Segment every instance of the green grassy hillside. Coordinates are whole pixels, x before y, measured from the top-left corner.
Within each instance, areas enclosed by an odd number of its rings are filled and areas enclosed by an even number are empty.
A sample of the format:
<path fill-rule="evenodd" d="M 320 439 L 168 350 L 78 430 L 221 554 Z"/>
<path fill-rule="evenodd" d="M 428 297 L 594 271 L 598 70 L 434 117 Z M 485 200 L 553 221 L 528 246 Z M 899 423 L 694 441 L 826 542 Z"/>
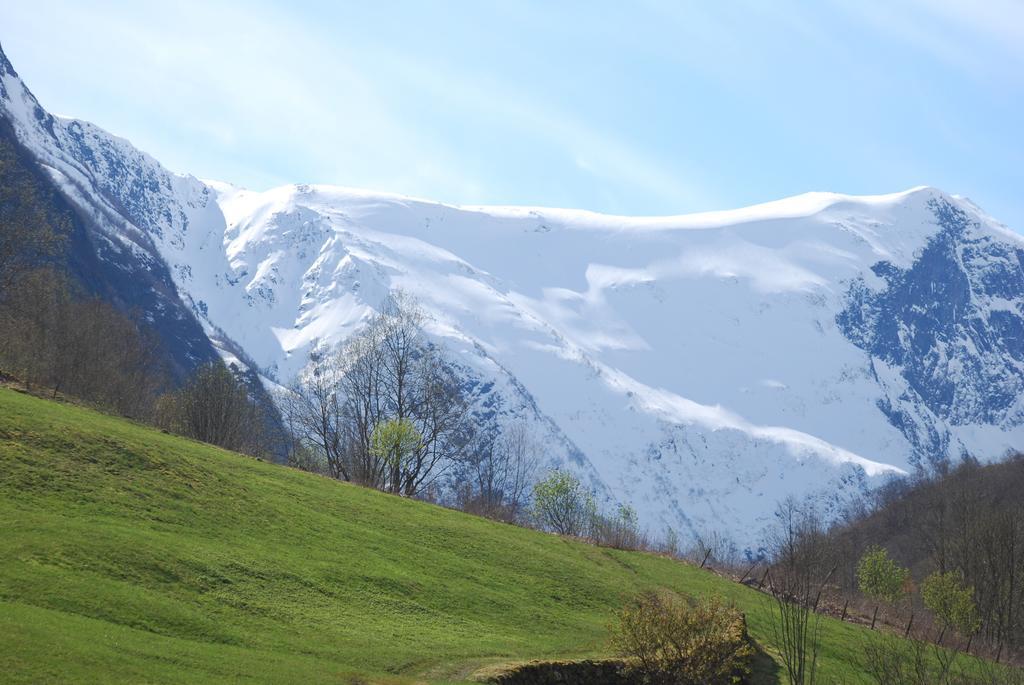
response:
<path fill-rule="evenodd" d="M 7 682 L 265 682 L 458 681 L 485 664 L 527 658 L 592 656 L 604 653 L 608 622 L 626 595 L 642 588 L 667 587 L 683 593 L 718 593 L 734 600 L 747 614 L 752 635 L 771 653 L 772 644 L 766 599 L 756 592 L 681 563 L 651 555 L 602 549 L 371 491 L 247 458 L 83 409 L 0 389 L 0 680 Z M 827 681 L 861 682 L 856 665 L 863 628 L 827 621 L 822 665 Z M 777 682 L 767 668 L 762 680 Z"/>

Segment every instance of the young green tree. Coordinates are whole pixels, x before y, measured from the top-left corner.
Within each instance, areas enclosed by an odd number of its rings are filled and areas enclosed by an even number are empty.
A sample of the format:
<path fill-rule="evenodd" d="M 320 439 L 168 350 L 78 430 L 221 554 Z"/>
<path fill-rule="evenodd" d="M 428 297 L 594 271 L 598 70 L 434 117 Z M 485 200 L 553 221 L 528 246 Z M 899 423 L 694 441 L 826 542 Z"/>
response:
<path fill-rule="evenodd" d="M 921 593 L 925 606 L 931 610 L 942 627 L 943 635 L 946 629 L 951 628 L 963 635 L 972 635 L 980 627 L 980 620 L 974 598 L 974 588 L 965 584 L 961 571 L 937 572 L 928 576 L 922 584 Z"/>
<path fill-rule="evenodd" d="M 390 475 L 388 481 L 391 485 L 390 491 L 396 494 L 402 494 L 401 485 L 403 481 L 402 476 L 408 469 L 408 462 L 414 458 L 422 444 L 422 436 L 411 420 L 404 418 L 381 421 L 375 426 L 371 438 L 370 452 L 384 464 Z"/>
<path fill-rule="evenodd" d="M 596 515 L 596 504 L 592 495 L 587 491 L 576 477 L 566 471 L 553 470 L 547 477 L 535 484 L 533 490 L 534 514 L 541 526 L 562 535 L 579 536 L 587 532 Z"/>
<path fill-rule="evenodd" d="M 890 558 L 886 550 L 878 546 L 871 546 L 858 563 L 857 570 L 858 585 L 862 593 L 877 602 L 883 602 L 891 605 L 896 603 L 904 596 L 910 577 L 909 570 L 900 566 Z M 878 609 L 876 605 L 871 627 L 874 628 L 877 617 Z"/>

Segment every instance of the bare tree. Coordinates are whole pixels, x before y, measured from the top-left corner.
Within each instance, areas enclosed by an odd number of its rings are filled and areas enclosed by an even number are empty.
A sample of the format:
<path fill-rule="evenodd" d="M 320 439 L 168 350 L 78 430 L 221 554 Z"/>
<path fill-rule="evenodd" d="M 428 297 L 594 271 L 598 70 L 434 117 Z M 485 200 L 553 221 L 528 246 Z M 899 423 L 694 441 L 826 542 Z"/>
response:
<path fill-rule="evenodd" d="M 262 456 L 265 451 L 264 424 L 265 416 L 241 379 L 221 362 L 215 362 L 200 368 L 180 390 L 160 399 L 160 422 L 169 429 L 191 438 L 236 451 Z"/>
<path fill-rule="evenodd" d="M 424 490 L 462 454 L 469 438 L 465 401 L 458 376 L 439 348 L 428 340 L 425 330 L 426 315 L 411 296 L 397 291 L 359 333 L 334 352 L 319 350 L 306 373 L 298 379 L 284 399 L 286 421 L 297 434 L 302 445 L 321 454 L 333 476 L 404 496 L 415 496 Z M 388 421 L 408 421 L 422 438 L 414 451 L 401 460 L 384 459 L 372 446 L 373 435 L 378 425 Z"/>
<path fill-rule="evenodd" d="M 74 294 L 65 278 L 55 269 L 41 268 L 23 273 L 0 305 L 0 365 L 30 386 L 47 389 L 54 396 L 62 393 L 132 418 L 151 420 L 157 394 L 166 382 L 155 337 L 141 324 L 99 299 Z"/>
<path fill-rule="evenodd" d="M 816 680 L 821 618 L 817 610 L 825 586 L 834 572 L 824 570 L 825 551 L 824 534 L 814 508 L 810 504 L 800 505 L 791 497 L 782 502 L 776 512 L 776 530 L 772 540 L 774 564 L 769 573 L 774 633 L 790 682 L 796 685 L 812 685 Z"/>
<path fill-rule="evenodd" d="M 343 408 L 344 400 L 341 394 L 341 368 L 336 355 L 329 350 L 319 348 L 311 352 L 309 363 L 305 371 L 285 392 L 279 393 L 277 399 L 292 443 L 289 452 L 289 461 L 303 465 L 326 464 L 328 475 L 343 480 L 353 480 L 349 465 L 345 457 L 346 445 L 345 441 L 347 428 Z"/>
<path fill-rule="evenodd" d="M 639 527 L 637 512 L 633 507 L 626 504 L 618 503 L 611 514 L 602 513 L 595 516 L 591 528 L 590 536 L 594 543 L 618 549 L 630 550 L 651 549 L 650 542 L 646 535 L 642 533 Z"/>
<path fill-rule="evenodd" d="M 736 568 L 740 566 L 742 557 L 738 547 L 733 539 L 725 532 L 715 529 L 705 529 L 698 533 L 693 545 L 687 552 L 686 556 L 692 561 L 702 566 L 711 565 L 720 569 Z"/>
<path fill-rule="evenodd" d="M 505 428 L 495 440 L 480 439 L 475 448 L 469 451 L 461 462 L 456 475 L 456 489 L 458 505 L 461 509 L 493 518 L 513 522 L 521 521 L 526 514 L 529 497 L 540 461 L 541 447 L 525 421 L 519 421 Z"/>

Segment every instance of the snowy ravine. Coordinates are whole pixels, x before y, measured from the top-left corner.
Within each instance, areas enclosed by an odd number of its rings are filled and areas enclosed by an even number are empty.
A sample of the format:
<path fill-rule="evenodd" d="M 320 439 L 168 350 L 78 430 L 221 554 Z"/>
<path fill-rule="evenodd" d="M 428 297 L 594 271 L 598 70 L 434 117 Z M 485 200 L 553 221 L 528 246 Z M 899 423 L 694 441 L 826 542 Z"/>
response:
<path fill-rule="evenodd" d="M 526 418 L 546 444 L 548 465 L 572 468 L 608 501 L 629 502 L 655 537 L 671 526 L 683 536 L 714 530 L 728 533 L 743 546 L 755 546 L 781 497 L 814 494 L 827 511 L 891 474 L 969 455 L 992 460 L 1024 446 L 1024 241 L 966 200 L 927 187 L 873 198 L 813 193 L 740 210 L 661 218 L 627 218 L 567 210 L 502 207 L 456 207 L 398 196 L 323 186 L 291 186 L 256 192 L 170 173 L 150 157 L 89 123 L 52 117 L 42 109 L 0 52 L 0 113 L 69 197 L 101 222 L 107 239 L 149 263 L 165 263 L 181 298 L 225 356 L 245 356 L 270 380 L 288 382 L 302 367 L 312 344 L 342 342 L 362 325 L 393 288 L 414 294 L 432 317 L 431 332 L 462 369 L 479 421 L 495 425 Z"/>

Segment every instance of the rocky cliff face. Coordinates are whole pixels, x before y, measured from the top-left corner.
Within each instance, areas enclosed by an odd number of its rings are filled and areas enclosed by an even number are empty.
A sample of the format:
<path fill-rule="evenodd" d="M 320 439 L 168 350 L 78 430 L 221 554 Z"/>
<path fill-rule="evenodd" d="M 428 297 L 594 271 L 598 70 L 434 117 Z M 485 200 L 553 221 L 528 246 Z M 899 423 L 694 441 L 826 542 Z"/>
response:
<path fill-rule="evenodd" d="M 884 280 L 884 286 L 874 291 L 858 278 L 850 287 L 847 306 L 836 319 L 849 340 L 871 355 L 872 369 L 885 365 L 884 378 L 892 383 L 877 405 L 912 445 L 914 464 L 972 455 L 969 447 L 957 439 L 955 427 L 981 425 L 1013 430 L 1024 421 L 1024 248 L 1017 242 L 986 230 L 977 218 L 950 200 L 938 196 L 927 203 L 938 229 L 911 265 L 902 268 L 883 260 L 870 266 L 873 273 Z"/>

